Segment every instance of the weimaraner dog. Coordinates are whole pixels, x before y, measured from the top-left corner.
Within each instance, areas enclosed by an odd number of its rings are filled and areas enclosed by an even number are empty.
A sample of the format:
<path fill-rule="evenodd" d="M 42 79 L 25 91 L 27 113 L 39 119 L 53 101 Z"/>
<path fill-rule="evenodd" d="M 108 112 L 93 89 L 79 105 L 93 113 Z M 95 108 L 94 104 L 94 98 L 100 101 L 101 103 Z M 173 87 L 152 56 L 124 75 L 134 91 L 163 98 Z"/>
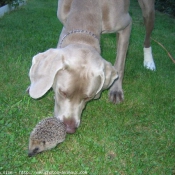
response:
<path fill-rule="evenodd" d="M 32 64 L 29 74 L 31 82 L 29 89 L 29 93 L 32 98 L 40 98 L 52 87 L 55 93 L 55 99 L 54 116 L 61 120 L 66 125 L 67 133 L 74 133 L 79 126 L 81 114 L 87 102 L 93 99 L 99 98 L 101 93 L 104 89 L 110 88 L 109 96 L 110 102 L 117 103 L 123 101 L 124 97 L 122 87 L 122 83 L 124 72 L 125 61 L 130 35 L 132 21 L 128 12 L 130 0 L 58 0 L 58 7 L 57 16 L 64 26 L 61 33 L 57 48 L 50 49 L 33 57 Z M 144 66 L 149 69 L 155 70 L 155 65 L 153 60 L 150 42 L 150 36 L 153 29 L 154 21 L 154 0 L 138 0 L 142 9 L 146 31 L 146 35 L 144 43 Z M 100 33 L 112 33 L 117 31 L 118 35 L 117 57 L 114 66 L 100 56 Z"/>

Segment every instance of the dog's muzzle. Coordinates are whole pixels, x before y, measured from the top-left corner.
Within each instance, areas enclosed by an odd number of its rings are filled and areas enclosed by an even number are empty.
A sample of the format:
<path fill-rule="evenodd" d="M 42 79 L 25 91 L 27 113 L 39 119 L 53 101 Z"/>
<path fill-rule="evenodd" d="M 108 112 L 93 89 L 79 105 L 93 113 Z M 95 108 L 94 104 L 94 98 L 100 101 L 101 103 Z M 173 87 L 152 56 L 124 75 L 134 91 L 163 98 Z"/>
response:
<path fill-rule="evenodd" d="M 68 133 L 72 133 L 71 134 L 75 133 L 77 128 L 78 128 L 79 124 L 79 122 L 75 122 L 77 121 L 73 118 L 67 118 L 63 117 L 63 121 L 61 121 L 65 124 L 66 128 L 66 132 Z"/>

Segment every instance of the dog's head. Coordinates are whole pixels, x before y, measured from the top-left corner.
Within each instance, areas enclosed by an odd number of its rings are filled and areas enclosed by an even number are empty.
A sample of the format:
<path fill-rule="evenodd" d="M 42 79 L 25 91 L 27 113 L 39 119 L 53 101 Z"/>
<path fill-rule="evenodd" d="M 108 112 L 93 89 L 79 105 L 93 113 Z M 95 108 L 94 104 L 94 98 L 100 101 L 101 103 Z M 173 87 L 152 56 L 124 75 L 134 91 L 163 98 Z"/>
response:
<path fill-rule="evenodd" d="M 33 57 L 32 64 L 29 74 L 31 82 L 29 89 L 29 93 L 31 97 L 36 99 L 42 97 L 52 86 L 55 93 L 55 100 L 54 115 L 59 119 L 66 125 L 68 133 L 74 133 L 79 125 L 80 123 L 80 117 L 83 110 L 87 102 L 91 100 L 100 96 L 102 90 L 107 89 L 114 81 L 118 77 L 117 72 L 113 66 L 102 58 L 99 53 L 91 48 L 78 45 L 70 45 L 66 47 L 61 49 L 50 49 Z"/>

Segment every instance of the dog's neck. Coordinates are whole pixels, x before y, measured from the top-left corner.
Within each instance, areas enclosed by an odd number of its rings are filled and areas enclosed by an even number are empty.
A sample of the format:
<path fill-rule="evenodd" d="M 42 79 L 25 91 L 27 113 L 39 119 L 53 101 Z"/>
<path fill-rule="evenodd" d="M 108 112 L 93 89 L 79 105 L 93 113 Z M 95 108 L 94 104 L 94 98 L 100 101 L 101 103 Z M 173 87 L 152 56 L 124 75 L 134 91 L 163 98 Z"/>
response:
<path fill-rule="evenodd" d="M 65 47 L 67 45 L 73 43 L 83 44 L 87 44 L 92 46 L 99 52 L 100 52 L 99 37 L 97 36 L 93 33 L 91 31 L 85 30 L 75 29 L 77 30 L 72 30 L 68 32 L 63 36 L 58 45 L 59 48 Z"/>

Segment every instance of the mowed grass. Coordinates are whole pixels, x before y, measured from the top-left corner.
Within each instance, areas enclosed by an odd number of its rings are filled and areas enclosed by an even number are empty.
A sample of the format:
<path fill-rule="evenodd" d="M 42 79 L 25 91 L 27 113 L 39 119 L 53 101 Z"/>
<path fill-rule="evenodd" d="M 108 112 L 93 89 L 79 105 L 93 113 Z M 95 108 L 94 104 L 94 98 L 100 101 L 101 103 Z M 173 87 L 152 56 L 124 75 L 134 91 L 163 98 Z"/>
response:
<path fill-rule="evenodd" d="M 125 101 L 118 105 L 111 104 L 108 99 L 108 90 L 104 91 L 100 99 L 89 102 L 82 114 L 81 125 L 75 134 L 71 135 L 67 135 L 66 140 L 55 148 L 31 158 L 27 157 L 29 135 L 32 130 L 39 121 L 45 117 L 52 116 L 54 105 L 53 92 L 50 91 L 42 98 L 38 100 L 31 99 L 25 91 L 30 84 L 28 74 L 31 64 L 32 57 L 36 54 L 56 46 L 62 26 L 56 16 L 57 4 L 57 0 L 50 0 L 46 1 L 42 0 L 28 0 L 27 5 L 6 15 L 0 19 L 0 122 L 1 129 L 0 136 L 0 172 L 11 174 L 24 174 L 51 173 L 73 174 L 108 175 L 137 175 L 141 174 L 146 175 L 171 175 L 175 174 L 175 66 L 162 48 L 156 42 L 152 41 L 153 53 L 157 69 L 155 72 L 147 70 L 143 67 L 143 51 L 144 27 L 140 9 L 136 0 L 131 2 L 130 13 L 133 19 L 133 26 L 126 63 L 125 75 L 123 85 L 125 97 Z M 163 44 L 172 55 L 175 56 L 175 20 L 169 16 L 156 12 L 156 20 L 155 27 L 152 38 Z M 115 41 L 116 43 L 115 34 L 107 34 L 102 36 L 101 41 L 102 56 L 113 64 L 116 56 Z"/>

